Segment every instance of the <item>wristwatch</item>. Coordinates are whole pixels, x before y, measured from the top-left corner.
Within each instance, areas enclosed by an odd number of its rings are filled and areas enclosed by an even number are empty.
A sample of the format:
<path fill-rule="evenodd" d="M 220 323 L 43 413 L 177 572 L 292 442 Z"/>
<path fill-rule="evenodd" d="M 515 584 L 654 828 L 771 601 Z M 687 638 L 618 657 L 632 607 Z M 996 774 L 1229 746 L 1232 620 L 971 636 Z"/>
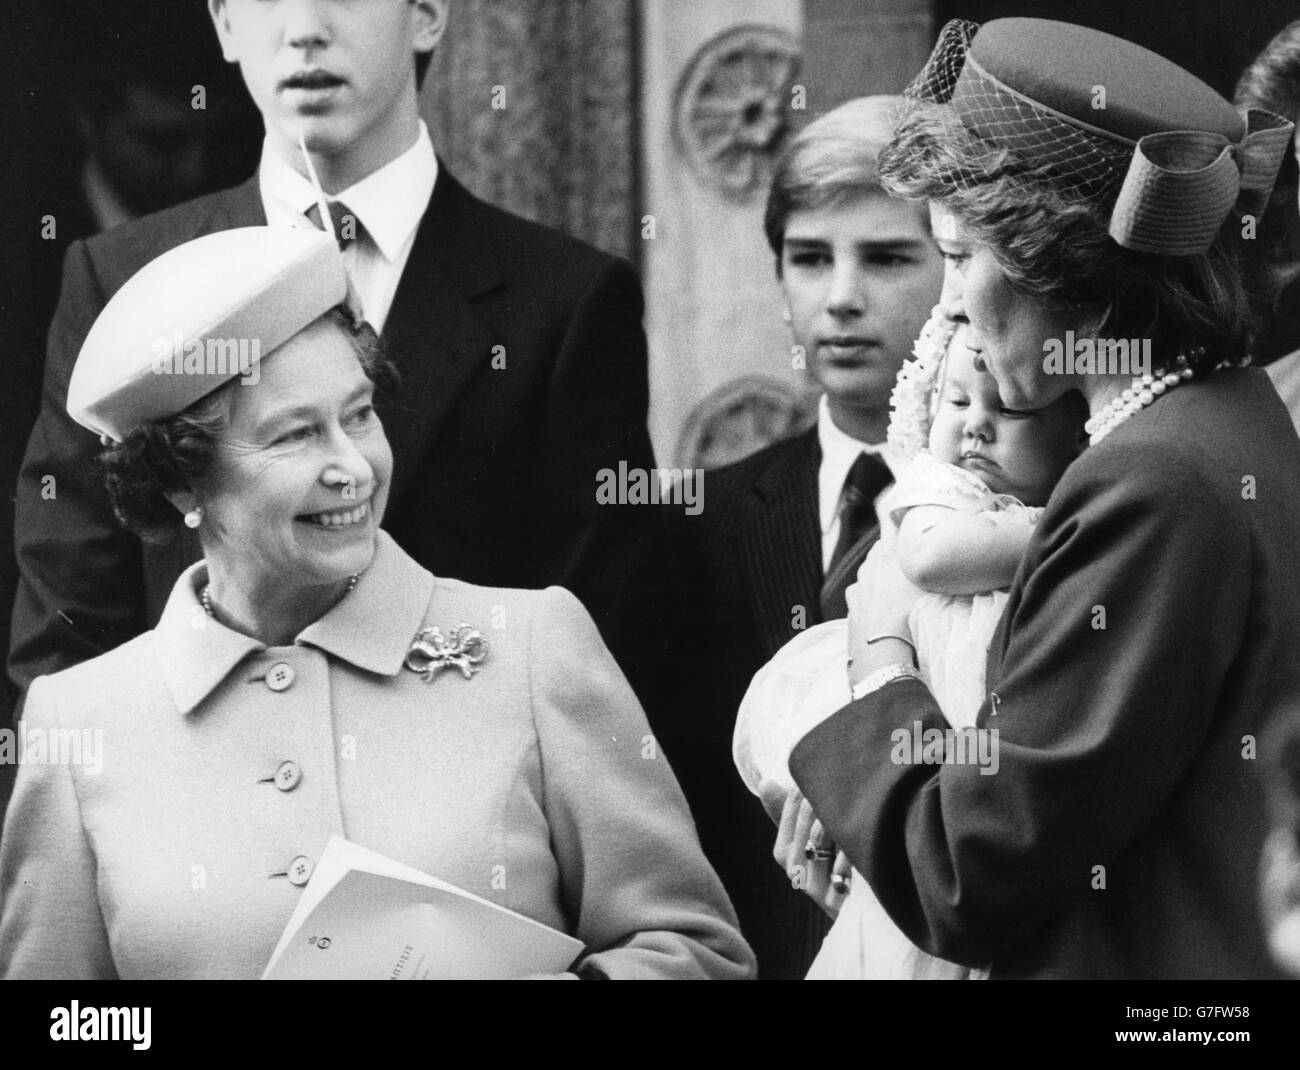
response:
<path fill-rule="evenodd" d="M 872 672 L 851 688 L 852 700 L 858 700 L 894 681 L 907 678 L 922 679 L 920 672 L 912 666 L 898 663 L 885 666 Z"/>

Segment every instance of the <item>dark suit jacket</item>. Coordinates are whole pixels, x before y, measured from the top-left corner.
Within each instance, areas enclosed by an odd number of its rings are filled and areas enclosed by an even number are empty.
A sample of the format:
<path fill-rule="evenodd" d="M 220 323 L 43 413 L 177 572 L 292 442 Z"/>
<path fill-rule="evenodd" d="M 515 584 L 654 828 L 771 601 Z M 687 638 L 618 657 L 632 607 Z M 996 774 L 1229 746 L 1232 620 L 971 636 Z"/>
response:
<path fill-rule="evenodd" d="M 381 410 L 396 462 L 385 527 L 418 562 L 436 574 L 485 585 L 521 587 L 566 586 L 583 599 L 617 656 L 627 654 L 618 636 L 629 578 L 644 573 L 643 509 L 596 504 L 597 478 L 602 467 L 654 466 L 647 430 L 648 381 L 640 286 L 629 264 L 473 198 L 442 166 L 385 327 L 384 340 L 402 378 L 396 399 Z M 154 624 L 178 574 L 200 554 L 192 535 L 163 546 L 145 545 L 115 524 L 96 462 L 97 438 L 71 421 L 64 408 L 68 379 L 83 340 L 104 304 L 135 272 L 163 252 L 203 234 L 266 222 L 256 181 L 196 200 L 72 245 L 65 260 L 62 293 L 51 329 L 41 410 L 20 474 L 15 535 L 21 576 L 14 609 L 10 672 L 18 685 L 111 649 Z M 46 476 L 54 476 L 52 500 L 42 495 Z M 505 356 L 505 369 L 493 369 L 493 354 Z"/>
<path fill-rule="evenodd" d="M 0 271 L 0 332 L 9 353 L 4 389 L 0 391 L 0 656 L 9 650 L 10 614 L 19 577 L 14 550 L 14 520 L 17 479 L 25 447 L 39 408 L 42 378 L 41 355 L 58 296 L 63 257 L 70 242 L 95 232 L 95 218 L 79 185 L 64 167 L 53 174 L 43 172 L 39 193 L 27 184 L 12 197 L 12 219 L 26 221 L 47 213 L 56 219 L 55 235 L 47 240 L 41 227 L 21 226 L 7 244 L 9 271 Z M 0 671 L 0 726 L 9 726 L 18 695 L 7 676 Z M 17 770 L 15 764 L 0 764 L 0 813 L 10 795 Z M 0 177 L 0 186 L 14 181 L 15 175 Z M 10 212 L 10 201 L 5 198 L 0 210 Z"/>
<path fill-rule="evenodd" d="M 827 929 L 825 917 L 806 895 L 794 889 L 772 857 L 776 829 L 757 799 L 749 793 L 731 761 L 732 736 L 738 707 L 754 673 L 800 629 L 820 622 L 819 597 L 822 573 L 818 496 L 819 446 L 815 430 L 773 445 L 742 461 L 704 474 L 704 508 L 696 517 L 674 510 L 667 520 L 681 593 L 667 634 L 672 637 L 674 661 L 662 674 L 676 685 L 676 696 L 651 706 L 652 724 L 690 802 L 705 851 L 732 898 L 744 933 L 759 959 L 760 978 L 802 978 Z"/>
<path fill-rule="evenodd" d="M 986 702 L 978 725 L 998 732 L 998 771 L 986 776 L 976 764 L 896 764 L 893 732 L 945 727 L 928 689 L 914 681 L 891 683 L 837 713 L 798 743 L 790 764 L 798 784 L 903 932 L 929 952 L 1006 977 L 1257 977 L 1273 975 L 1259 923 L 1256 880 L 1267 816 L 1253 755 L 1270 713 L 1300 706 L 1300 446 L 1284 407 L 1262 371 L 1246 368 L 1180 387 L 1085 452 L 1059 482 L 1033 535 L 991 651 L 989 685 L 1000 701 Z"/>

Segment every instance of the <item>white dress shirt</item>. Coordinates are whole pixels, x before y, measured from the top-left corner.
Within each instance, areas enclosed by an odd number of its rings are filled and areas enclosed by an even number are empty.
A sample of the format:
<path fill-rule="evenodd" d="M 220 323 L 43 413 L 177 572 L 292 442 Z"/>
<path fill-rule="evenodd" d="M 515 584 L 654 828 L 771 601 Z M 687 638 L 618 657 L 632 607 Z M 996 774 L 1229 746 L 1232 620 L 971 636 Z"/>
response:
<path fill-rule="evenodd" d="M 417 140 L 406 152 L 345 190 L 327 198 L 344 204 L 364 228 L 365 237 L 350 244 L 343 255 L 349 276 L 366 319 L 377 332 L 382 333 L 421 220 L 429 204 L 438 173 L 436 155 L 425 123 L 421 120 Z M 305 214 L 317 201 L 312 184 L 277 154 L 267 140 L 264 145 L 259 172 L 259 185 L 268 223 L 273 226 L 314 227 Z"/>
<path fill-rule="evenodd" d="M 817 430 L 821 453 L 819 476 L 819 512 L 822 535 L 822 560 L 824 573 L 828 568 L 840 533 L 839 505 L 844 483 L 853 464 L 862 452 L 874 454 L 883 459 L 896 479 L 902 462 L 893 449 L 885 444 L 868 444 L 855 439 L 835 425 L 830 413 L 827 398 L 823 394 L 819 403 Z"/>

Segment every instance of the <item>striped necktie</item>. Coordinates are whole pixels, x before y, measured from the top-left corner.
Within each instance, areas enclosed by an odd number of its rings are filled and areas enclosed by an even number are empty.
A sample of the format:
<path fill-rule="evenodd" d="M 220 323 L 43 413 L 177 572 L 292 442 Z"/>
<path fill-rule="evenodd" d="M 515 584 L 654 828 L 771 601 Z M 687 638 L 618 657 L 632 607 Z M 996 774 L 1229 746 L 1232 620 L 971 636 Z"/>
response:
<path fill-rule="evenodd" d="M 847 616 L 846 590 L 856 579 L 857 571 L 880 533 L 874 506 L 877 495 L 892 482 L 893 477 L 886 463 L 876 454 L 864 452 L 859 454 L 846 477 L 841 494 L 839 508 L 840 531 L 822 587 L 820 601 L 823 620 L 839 619 Z"/>
<path fill-rule="evenodd" d="M 363 239 L 366 230 L 358 217 L 354 214 L 341 201 L 328 201 L 327 205 L 334 227 L 334 233 L 340 249 L 346 251 L 354 242 Z M 304 213 L 317 229 L 324 230 L 319 204 L 314 204 Z"/>

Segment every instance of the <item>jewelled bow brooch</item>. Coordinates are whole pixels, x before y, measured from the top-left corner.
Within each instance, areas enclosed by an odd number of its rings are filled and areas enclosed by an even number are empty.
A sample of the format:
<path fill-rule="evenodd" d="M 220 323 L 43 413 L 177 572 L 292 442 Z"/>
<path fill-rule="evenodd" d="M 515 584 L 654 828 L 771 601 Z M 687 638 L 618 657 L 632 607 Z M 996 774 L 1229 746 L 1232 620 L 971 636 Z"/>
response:
<path fill-rule="evenodd" d="M 422 675 L 426 683 L 432 682 L 436 674 L 444 668 L 453 667 L 459 669 L 464 678 L 471 679 L 478 671 L 479 666 L 489 655 L 489 645 L 479 631 L 463 621 L 452 629 L 449 638 L 445 638 L 438 627 L 426 628 L 417 634 L 405 659 L 405 667 Z"/>

